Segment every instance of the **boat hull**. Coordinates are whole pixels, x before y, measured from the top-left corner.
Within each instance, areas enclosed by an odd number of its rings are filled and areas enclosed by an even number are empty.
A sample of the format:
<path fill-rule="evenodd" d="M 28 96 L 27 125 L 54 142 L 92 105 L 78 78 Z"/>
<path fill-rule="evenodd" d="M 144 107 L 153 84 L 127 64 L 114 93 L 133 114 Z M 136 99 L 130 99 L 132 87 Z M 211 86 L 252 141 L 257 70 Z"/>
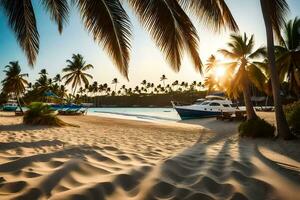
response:
<path fill-rule="evenodd" d="M 16 111 L 17 107 L 13 106 L 3 106 L 3 111 Z"/>
<path fill-rule="evenodd" d="M 202 118 L 215 117 L 221 115 L 221 112 L 215 111 L 208 111 L 196 110 L 181 108 L 175 108 L 175 109 L 179 115 L 181 119 L 191 119 Z"/>

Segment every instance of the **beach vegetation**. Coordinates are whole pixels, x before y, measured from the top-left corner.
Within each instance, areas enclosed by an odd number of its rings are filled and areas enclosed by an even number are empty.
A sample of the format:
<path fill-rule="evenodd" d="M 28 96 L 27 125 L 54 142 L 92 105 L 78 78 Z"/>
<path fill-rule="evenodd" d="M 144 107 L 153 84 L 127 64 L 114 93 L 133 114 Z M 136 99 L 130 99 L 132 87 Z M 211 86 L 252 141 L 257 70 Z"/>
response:
<path fill-rule="evenodd" d="M 29 125 L 40 125 L 59 126 L 63 126 L 67 125 L 67 124 L 57 117 L 57 113 L 54 113 L 56 112 L 50 109 L 52 108 L 48 105 L 44 103 L 40 102 L 32 102 L 28 107 L 28 109 L 25 113 L 23 119 L 23 123 Z"/>
<path fill-rule="evenodd" d="M 275 127 L 263 119 L 257 117 L 254 119 L 247 120 L 241 123 L 238 128 L 239 134 L 239 136 L 243 137 L 260 138 L 271 138 L 275 137 Z"/>
<path fill-rule="evenodd" d="M 285 113 L 288 123 L 291 128 L 291 130 L 297 133 L 300 133 L 300 101 L 298 101 L 291 104 L 286 105 L 284 108 Z"/>

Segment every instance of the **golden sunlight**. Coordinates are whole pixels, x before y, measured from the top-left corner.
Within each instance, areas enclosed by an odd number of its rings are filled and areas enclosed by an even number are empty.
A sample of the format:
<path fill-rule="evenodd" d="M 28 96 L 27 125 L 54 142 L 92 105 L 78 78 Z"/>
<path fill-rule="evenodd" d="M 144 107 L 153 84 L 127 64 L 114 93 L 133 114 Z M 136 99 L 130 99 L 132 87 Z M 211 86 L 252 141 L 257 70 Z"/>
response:
<path fill-rule="evenodd" d="M 218 79 L 224 76 L 226 72 L 226 69 L 223 67 L 217 67 L 215 70 L 215 75 L 217 79 Z"/>

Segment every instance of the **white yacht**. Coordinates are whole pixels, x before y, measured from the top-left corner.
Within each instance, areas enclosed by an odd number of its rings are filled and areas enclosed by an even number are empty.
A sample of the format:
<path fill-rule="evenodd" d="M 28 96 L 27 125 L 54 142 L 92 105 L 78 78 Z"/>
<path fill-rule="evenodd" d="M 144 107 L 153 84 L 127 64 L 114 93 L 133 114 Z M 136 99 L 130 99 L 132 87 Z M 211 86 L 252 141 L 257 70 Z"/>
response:
<path fill-rule="evenodd" d="M 199 99 L 195 101 L 196 102 L 191 105 L 183 106 L 178 106 L 173 103 L 175 102 L 171 102 L 173 106 L 174 109 L 176 110 L 182 120 L 183 119 L 201 118 L 208 117 L 214 117 L 222 114 L 222 112 L 230 112 L 234 113 L 235 111 L 240 110 L 234 105 L 233 105 L 232 101 L 227 99 L 223 97 L 212 95 L 210 95 L 205 97 L 205 99 Z"/>

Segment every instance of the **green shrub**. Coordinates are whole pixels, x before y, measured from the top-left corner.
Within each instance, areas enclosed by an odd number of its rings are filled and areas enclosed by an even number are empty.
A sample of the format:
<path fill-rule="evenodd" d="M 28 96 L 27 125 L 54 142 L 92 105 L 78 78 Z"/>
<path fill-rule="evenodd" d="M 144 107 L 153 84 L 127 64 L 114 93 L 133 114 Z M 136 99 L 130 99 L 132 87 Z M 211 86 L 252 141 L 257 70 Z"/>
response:
<path fill-rule="evenodd" d="M 28 110 L 25 113 L 23 119 L 23 123 L 31 125 L 43 125 L 58 126 L 62 126 L 67 125 L 66 123 L 59 119 L 54 111 L 52 110 L 51 109 L 49 105 L 39 102 L 33 102 L 28 106 Z"/>
<path fill-rule="evenodd" d="M 238 128 L 239 134 L 242 137 L 262 138 L 268 138 L 273 137 L 275 136 L 274 131 L 275 133 L 275 127 L 267 122 L 263 119 L 258 118 L 256 119 L 252 119 L 241 123 Z"/>
<path fill-rule="evenodd" d="M 293 128 L 294 130 L 299 131 L 300 131 L 300 101 L 298 101 L 291 104 L 285 106 L 284 109 L 287 121 L 288 121 L 289 126 Z"/>

